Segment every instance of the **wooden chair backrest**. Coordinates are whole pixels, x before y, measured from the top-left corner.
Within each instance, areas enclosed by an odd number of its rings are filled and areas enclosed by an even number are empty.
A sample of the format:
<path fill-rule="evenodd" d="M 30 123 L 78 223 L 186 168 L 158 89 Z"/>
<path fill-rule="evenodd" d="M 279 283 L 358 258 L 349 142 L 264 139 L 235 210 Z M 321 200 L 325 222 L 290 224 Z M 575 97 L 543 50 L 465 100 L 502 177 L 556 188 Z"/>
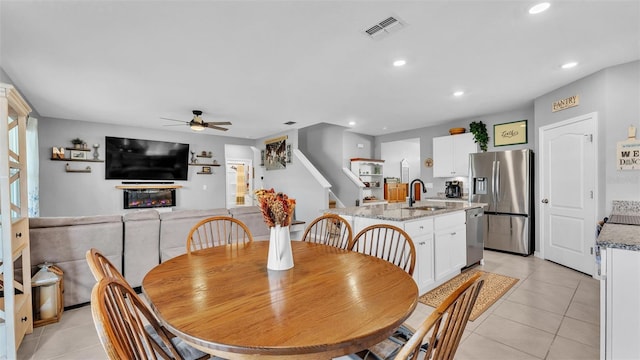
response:
<path fill-rule="evenodd" d="M 187 253 L 212 247 L 233 244 L 245 244 L 253 241 L 253 237 L 248 227 L 241 220 L 226 216 L 214 216 L 202 220 L 193 226 L 188 235 L 187 240 Z"/>
<path fill-rule="evenodd" d="M 443 302 L 418 328 L 396 356 L 395 360 L 415 359 L 453 360 L 470 315 L 479 293 L 484 283 L 484 279 L 480 273 L 476 273 L 448 297 Z M 428 336 L 426 351 L 424 344 Z"/>
<path fill-rule="evenodd" d="M 367 227 L 360 231 L 354 238 L 348 249 L 377 257 L 388 261 L 398 266 L 407 272 L 408 274 L 413 275 L 416 258 L 416 250 L 412 240 L 408 234 L 403 230 L 395 226 L 386 224 L 376 224 Z"/>
<path fill-rule="evenodd" d="M 329 213 L 321 216 L 312 221 L 310 225 L 306 228 L 301 241 L 305 241 L 323 244 L 336 247 L 343 249 L 347 249 L 352 240 L 353 236 L 352 229 L 349 223 L 343 218 L 338 215 Z"/>
<path fill-rule="evenodd" d="M 108 356 L 111 360 L 148 359 L 157 359 L 158 355 L 164 359 L 182 359 L 171 343 L 167 334 L 150 311 L 138 296 L 127 284 L 116 278 L 110 277 L 104 277 L 93 287 L 91 298 L 91 307 L 94 323 L 102 345 Z M 170 353 L 161 347 L 153 340 L 145 329 L 146 324 L 152 326 Z"/>
<path fill-rule="evenodd" d="M 101 253 L 95 248 L 90 248 L 86 253 L 86 259 L 93 276 L 97 282 L 101 280 L 106 277 L 111 277 L 116 278 L 122 280 L 125 284 L 129 285 L 124 277 L 112 262 L 111 262 Z"/>

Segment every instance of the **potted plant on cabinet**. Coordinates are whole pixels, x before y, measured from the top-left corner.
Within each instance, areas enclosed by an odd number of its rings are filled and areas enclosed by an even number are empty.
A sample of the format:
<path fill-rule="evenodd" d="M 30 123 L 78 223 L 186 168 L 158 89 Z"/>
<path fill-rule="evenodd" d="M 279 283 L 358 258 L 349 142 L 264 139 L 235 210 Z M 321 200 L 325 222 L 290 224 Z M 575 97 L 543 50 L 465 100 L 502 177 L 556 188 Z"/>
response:
<path fill-rule="evenodd" d="M 475 122 L 475 121 L 470 124 L 470 131 L 474 136 L 474 141 L 479 144 L 482 151 L 485 152 L 487 151 L 487 145 L 489 138 L 485 124 L 481 121 Z"/>

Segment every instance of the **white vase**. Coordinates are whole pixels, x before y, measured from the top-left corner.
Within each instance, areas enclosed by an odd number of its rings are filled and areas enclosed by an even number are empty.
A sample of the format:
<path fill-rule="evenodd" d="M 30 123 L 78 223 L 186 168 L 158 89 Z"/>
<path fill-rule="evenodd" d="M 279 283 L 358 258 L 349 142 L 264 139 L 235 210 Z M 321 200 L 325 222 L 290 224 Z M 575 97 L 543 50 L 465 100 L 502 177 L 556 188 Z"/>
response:
<path fill-rule="evenodd" d="M 270 228 L 270 234 L 267 269 L 272 270 L 286 270 L 294 267 L 291 245 L 289 226 L 282 227 L 279 225 L 274 226 Z"/>

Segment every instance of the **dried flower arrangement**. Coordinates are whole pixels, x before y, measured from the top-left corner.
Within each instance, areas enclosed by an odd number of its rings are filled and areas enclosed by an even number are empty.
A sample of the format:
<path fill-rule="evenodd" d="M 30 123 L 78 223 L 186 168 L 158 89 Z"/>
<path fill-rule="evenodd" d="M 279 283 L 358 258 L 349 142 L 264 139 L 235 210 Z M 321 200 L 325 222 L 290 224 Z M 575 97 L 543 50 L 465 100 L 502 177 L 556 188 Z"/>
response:
<path fill-rule="evenodd" d="M 264 190 L 266 189 L 255 190 L 265 223 L 270 227 L 274 227 L 275 225 L 286 226 L 290 226 L 295 206 L 295 199 L 288 198 L 287 194 L 280 193 L 276 193 L 274 189 Z"/>

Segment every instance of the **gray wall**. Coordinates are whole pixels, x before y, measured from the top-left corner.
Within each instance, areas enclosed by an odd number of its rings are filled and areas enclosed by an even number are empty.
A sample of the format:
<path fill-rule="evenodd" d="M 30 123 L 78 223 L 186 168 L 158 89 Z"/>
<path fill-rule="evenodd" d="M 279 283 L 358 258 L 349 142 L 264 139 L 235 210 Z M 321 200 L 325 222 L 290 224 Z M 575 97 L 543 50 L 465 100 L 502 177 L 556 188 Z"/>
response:
<path fill-rule="evenodd" d="M 104 160 L 105 136 L 123 137 L 187 143 L 192 151 L 212 151 L 214 157 L 220 164 L 224 164 L 224 143 L 253 145 L 253 141 L 243 139 L 217 136 L 206 133 L 192 133 L 156 130 L 88 122 L 46 118 L 40 118 L 39 125 L 40 192 L 40 216 L 73 216 L 123 213 L 123 192 L 114 186 L 122 184 L 120 180 L 105 180 L 104 163 L 84 162 L 69 162 L 72 169 L 80 169 L 90 166 L 92 173 L 65 173 L 65 162 L 50 160 L 53 147 L 71 147 L 70 140 L 78 136 L 89 144 L 99 143 L 100 159 Z M 197 166 L 189 166 L 188 181 L 175 181 L 176 185 L 184 186 L 176 190 L 177 204 L 175 208 L 206 209 L 225 207 L 225 180 L 224 167 L 212 167 L 213 175 L 196 175 L 201 168 Z"/>

